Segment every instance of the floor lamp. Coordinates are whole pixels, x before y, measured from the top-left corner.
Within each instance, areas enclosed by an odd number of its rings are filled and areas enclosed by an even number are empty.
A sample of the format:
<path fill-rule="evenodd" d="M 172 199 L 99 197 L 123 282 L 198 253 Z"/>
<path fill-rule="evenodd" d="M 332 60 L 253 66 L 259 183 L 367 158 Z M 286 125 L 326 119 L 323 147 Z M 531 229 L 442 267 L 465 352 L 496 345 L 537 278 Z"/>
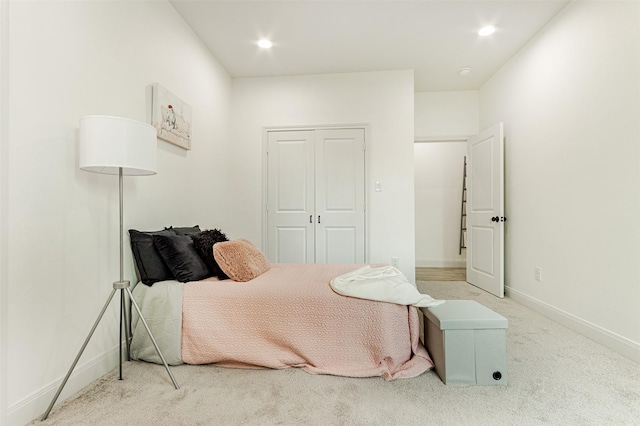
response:
<path fill-rule="evenodd" d="M 125 118 L 95 115 L 81 118 L 79 134 L 79 165 L 82 170 L 119 176 L 120 262 L 120 280 L 113 283 L 113 289 L 86 339 L 41 420 L 46 419 L 63 389 L 117 290 L 120 290 L 120 327 L 119 350 L 119 379 L 122 380 L 122 329 L 125 328 L 127 351 L 127 357 L 129 353 L 130 333 L 128 317 L 125 300 L 125 293 L 127 293 L 143 324 L 176 389 L 179 387 L 159 347 L 130 290 L 130 281 L 124 280 L 123 175 L 141 176 L 155 174 L 157 142 L 156 129 L 149 124 Z"/>

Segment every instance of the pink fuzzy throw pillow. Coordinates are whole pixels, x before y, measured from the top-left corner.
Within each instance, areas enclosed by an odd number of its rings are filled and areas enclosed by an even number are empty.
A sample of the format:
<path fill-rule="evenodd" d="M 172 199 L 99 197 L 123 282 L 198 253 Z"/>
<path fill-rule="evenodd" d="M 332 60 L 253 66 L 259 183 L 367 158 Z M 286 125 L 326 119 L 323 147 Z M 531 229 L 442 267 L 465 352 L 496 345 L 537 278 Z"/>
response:
<path fill-rule="evenodd" d="M 221 269 L 232 281 L 245 282 L 257 277 L 271 268 L 270 263 L 261 251 L 256 248 L 249 240 L 243 239 L 216 243 L 213 247 L 214 258 Z"/>

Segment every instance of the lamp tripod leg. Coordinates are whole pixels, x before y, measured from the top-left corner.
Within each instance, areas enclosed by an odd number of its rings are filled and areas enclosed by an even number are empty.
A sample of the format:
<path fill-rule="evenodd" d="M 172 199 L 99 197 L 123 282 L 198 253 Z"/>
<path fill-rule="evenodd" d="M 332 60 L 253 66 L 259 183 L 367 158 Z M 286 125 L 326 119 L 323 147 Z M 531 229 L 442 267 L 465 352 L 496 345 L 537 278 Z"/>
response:
<path fill-rule="evenodd" d="M 126 299 L 123 297 L 121 301 L 121 314 L 123 318 L 124 322 L 125 333 L 126 343 L 126 349 L 127 361 L 131 361 L 130 352 L 130 347 L 132 338 L 131 337 L 131 328 L 130 330 L 131 322 L 129 316 L 130 312 L 128 306 L 127 308 Z"/>
<path fill-rule="evenodd" d="M 116 291 L 115 287 L 110 294 L 103 308 L 93 326 L 76 357 L 62 382 L 50 404 L 46 411 L 40 421 L 46 420 L 49 414 L 71 375 L 85 349 L 97 327 L 103 316 Z"/>
<path fill-rule="evenodd" d="M 155 348 L 157 353 L 161 359 L 165 368 L 173 383 L 175 389 L 179 389 L 179 386 L 174 377 L 159 347 L 138 305 L 135 300 L 131 291 L 129 287 L 126 287 L 126 290 L 129 296 L 131 302 L 138 314 Z"/>

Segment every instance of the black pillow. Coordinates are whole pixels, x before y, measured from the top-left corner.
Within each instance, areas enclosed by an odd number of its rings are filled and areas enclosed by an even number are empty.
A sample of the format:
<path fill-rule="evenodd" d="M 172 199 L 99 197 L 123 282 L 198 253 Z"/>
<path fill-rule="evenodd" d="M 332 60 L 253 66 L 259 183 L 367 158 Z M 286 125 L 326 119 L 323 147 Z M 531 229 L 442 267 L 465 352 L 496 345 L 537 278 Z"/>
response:
<path fill-rule="evenodd" d="M 192 235 L 201 232 L 199 225 L 196 225 L 192 227 L 174 227 L 172 226 L 168 228 L 165 228 L 165 230 L 169 230 L 173 231 L 176 235 Z"/>
<path fill-rule="evenodd" d="M 199 256 L 192 240 L 189 236 L 177 235 L 153 235 L 153 241 L 155 246 L 174 277 L 180 282 L 197 281 L 211 276 L 209 269 L 203 259 Z"/>
<path fill-rule="evenodd" d="M 227 237 L 224 233 L 217 229 L 206 230 L 194 235 L 190 235 L 199 254 L 204 260 L 212 274 L 220 279 L 228 279 L 228 277 L 217 264 L 213 254 L 213 246 L 215 243 L 228 241 Z"/>
<path fill-rule="evenodd" d="M 154 245 L 153 238 L 154 235 L 176 235 L 172 230 L 165 230 L 149 232 L 144 232 L 132 229 L 129 232 L 132 251 L 137 268 L 142 282 L 147 285 L 151 286 L 156 282 L 166 280 L 173 280 L 174 276 L 168 268 Z"/>

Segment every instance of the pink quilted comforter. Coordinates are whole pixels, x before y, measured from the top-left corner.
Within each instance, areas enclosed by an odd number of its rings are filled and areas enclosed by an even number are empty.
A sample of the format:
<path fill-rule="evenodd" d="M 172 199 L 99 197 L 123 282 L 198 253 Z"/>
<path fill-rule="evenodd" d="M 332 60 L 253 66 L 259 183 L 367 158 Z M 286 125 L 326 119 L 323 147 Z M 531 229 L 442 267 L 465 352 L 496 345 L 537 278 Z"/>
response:
<path fill-rule="evenodd" d="M 433 367 L 431 360 L 419 340 L 419 320 L 416 308 L 388 303 L 345 297 L 333 292 L 329 284 L 331 278 L 357 268 L 360 265 L 312 264 L 273 264 L 272 269 L 253 280 L 242 283 L 229 280 L 192 282 L 185 284 L 183 302 L 182 361 L 189 364 L 215 364 L 236 367 L 265 367 L 277 369 L 299 367 L 310 373 L 358 377 L 381 376 L 386 380 L 414 377 Z"/>

